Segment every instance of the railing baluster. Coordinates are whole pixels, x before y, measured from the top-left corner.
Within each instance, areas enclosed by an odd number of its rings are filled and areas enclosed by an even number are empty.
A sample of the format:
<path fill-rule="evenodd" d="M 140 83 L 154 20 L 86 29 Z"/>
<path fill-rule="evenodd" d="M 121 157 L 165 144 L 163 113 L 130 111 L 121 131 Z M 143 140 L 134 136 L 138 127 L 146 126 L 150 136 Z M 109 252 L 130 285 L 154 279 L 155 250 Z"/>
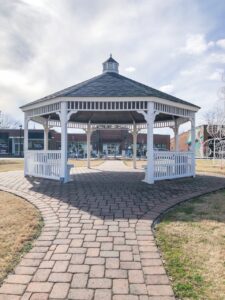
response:
<path fill-rule="evenodd" d="M 33 150 L 26 152 L 27 164 L 27 175 L 53 179 L 59 179 L 60 177 L 60 167 L 61 151 L 31 151 Z"/>
<path fill-rule="evenodd" d="M 172 178 L 176 178 L 190 176 L 193 172 L 191 162 L 192 152 L 176 152 L 158 151 L 154 151 L 154 174 L 155 180 L 160 180 Z"/>

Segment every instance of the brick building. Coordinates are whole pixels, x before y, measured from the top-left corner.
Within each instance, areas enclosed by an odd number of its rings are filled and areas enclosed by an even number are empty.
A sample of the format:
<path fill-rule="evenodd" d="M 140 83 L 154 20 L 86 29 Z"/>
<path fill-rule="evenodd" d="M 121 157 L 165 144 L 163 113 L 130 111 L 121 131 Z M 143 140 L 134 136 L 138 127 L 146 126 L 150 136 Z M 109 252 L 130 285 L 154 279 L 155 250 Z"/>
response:
<path fill-rule="evenodd" d="M 92 133 L 91 140 L 92 156 L 102 155 L 107 156 L 132 156 L 132 147 L 133 139 L 132 134 L 127 131 L 129 130 L 97 130 Z M 22 129 L 0 129 L 0 156 L 8 155 L 17 156 L 23 155 L 23 136 L 24 134 Z M 82 158 L 86 156 L 86 134 L 82 133 L 68 133 L 68 151 L 70 156 Z M 29 130 L 29 149 L 40 150 L 44 148 L 44 134 L 43 130 Z M 159 149 L 170 150 L 170 135 L 162 135 L 154 134 L 154 147 Z M 54 130 L 49 130 L 49 150 L 59 150 L 61 147 L 61 142 L 60 133 Z M 145 156 L 146 154 L 147 135 L 144 133 L 139 133 L 137 139 L 137 156 Z"/>

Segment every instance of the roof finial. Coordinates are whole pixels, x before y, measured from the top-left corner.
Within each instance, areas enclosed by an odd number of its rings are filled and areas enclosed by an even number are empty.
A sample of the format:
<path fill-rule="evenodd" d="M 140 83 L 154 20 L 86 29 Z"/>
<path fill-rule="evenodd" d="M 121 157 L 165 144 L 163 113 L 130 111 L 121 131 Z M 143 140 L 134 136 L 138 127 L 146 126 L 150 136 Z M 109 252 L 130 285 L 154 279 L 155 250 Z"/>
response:
<path fill-rule="evenodd" d="M 112 58 L 112 54 L 110 52 L 110 58 Z"/>

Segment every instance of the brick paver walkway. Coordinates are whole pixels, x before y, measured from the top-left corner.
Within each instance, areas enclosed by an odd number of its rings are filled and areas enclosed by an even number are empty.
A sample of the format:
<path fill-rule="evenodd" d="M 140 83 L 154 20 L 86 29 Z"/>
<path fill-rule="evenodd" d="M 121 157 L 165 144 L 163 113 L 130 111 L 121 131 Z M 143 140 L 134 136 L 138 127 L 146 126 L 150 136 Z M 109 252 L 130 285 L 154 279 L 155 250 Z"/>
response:
<path fill-rule="evenodd" d="M 55 181 L 22 177 L 22 172 L 0 173 L 0 188 L 20 195 L 36 205 L 40 210 L 44 218 L 45 226 L 40 237 L 36 241 L 32 250 L 24 256 L 20 263 L 4 282 L 0 290 L 0 300 L 30 299 L 35 300 L 49 299 L 144 300 L 172 300 L 174 296 L 151 231 L 152 222 L 163 211 L 179 202 L 204 193 L 225 187 L 225 182 L 224 178 L 205 176 L 198 176 L 194 179 L 190 178 L 178 180 L 157 182 L 154 186 L 142 182 L 144 174 L 126 167 L 120 162 L 109 161 L 102 165 L 91 170 L 80 168 L 74 176 L 74 181 L 64 185 Z"/>

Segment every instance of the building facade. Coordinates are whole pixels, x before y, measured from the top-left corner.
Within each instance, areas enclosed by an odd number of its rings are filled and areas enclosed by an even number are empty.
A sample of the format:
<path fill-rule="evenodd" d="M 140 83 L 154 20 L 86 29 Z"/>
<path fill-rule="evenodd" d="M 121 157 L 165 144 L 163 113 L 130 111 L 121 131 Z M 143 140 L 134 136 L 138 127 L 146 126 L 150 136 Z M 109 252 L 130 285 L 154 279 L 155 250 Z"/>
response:
<path fill-rule="evenodd" d="M 208 139 L 212 138 L 208 132 L 207 131 L 207 125 L 199 125 L 201 126 L 197 126 L 195 130 L 195 151 L 196 157 L 202 157 L 203 155 L 204 149 L 204 144 Z M 191 131 L 189 130 L 179 134 L 179 151 L 189 151 L 191 146 Z M 171 144 L 171 151 L 174 151 L 175 149 L 175 142 L 173 137 L 171 140 L 170 146 Z"/>
<path fill-rule="evenodd" d="M 24 133 L 22 129 L 0 129 L 0 155 L 3 156 L 23 156 L 23 155 Z M 39 150 L 43 149 L 43 143 L 44 135 L 43 130 L 31 130 L 29 133 L 29 149 L 38 150 L 39 148 Z M 53 138 L 52 137 L 52 133 L 49 134 L 49 139 Z"/>
<path fill-rule="evenodd" d="M 92 157 L 102 156 L 106 157 L 115 156 L 131 157 L 133 153 L 133 135 L 127 130 L 97 130 L 92 133 L 91 140 L 91 151 Z M 0 129 L 0 156 L 23 156 L 23 146 L 24 142 L 23 139 L 24 133 L 22 129 Z M 70 157 L 85 158 L 87 154 L 87 138 L 85 133 L 68 133 L 68 153 Z M 44 150 L 44 134 L 43 130 L 29 130 L 29 150 Z M 170 135 L 164 135 L 154 134 L 154 148 L 160 150 L 170 150 Z M 49 150 L 61 150 L 61 134 L 54 130 L 49 130 Z M 147 146 L 147 135 L 144 133 L 139 133 L 137 137 L 137 156 L 146 156 Z"/>

